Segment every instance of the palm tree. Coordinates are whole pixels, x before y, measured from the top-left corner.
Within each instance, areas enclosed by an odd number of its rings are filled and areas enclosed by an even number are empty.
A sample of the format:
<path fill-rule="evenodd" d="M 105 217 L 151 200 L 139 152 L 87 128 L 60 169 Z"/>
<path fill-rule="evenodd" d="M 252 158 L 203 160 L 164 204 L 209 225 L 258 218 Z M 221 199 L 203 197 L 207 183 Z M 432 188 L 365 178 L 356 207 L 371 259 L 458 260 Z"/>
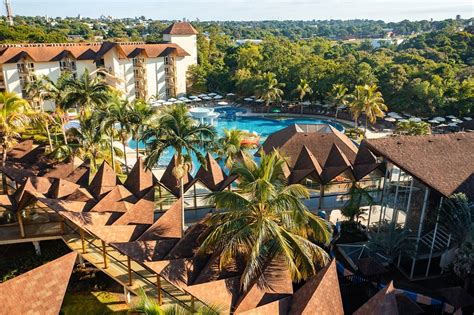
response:
<path fill-rule="evenodd" d="M 397 122 L 396 126 L 395 133 L 405 135 L 427 135 L 431 134 L 431 127 L 429 123 L 425 122 L 422 121 L 418 122 L 412 120 L 409 120 L 405 121 L 401 121 Z"/>
<path fill-rule="evenodd" d="M 136 157 L 138 161 L 139 155 L 139 144 L 141 136 L 144 130 L 151 121 L 152 119 L 157 117 L 155 112 L 153 108 L 148 104 L 140 100 L 135 100 L 130 106 L 130 110 L 129 114 L 128 125 L 131 130 L 132 136 L 135 142 Z"/>
<path fill-rule="evenodd" d="M 339 108 L 344 105 L 347 105 L 347 93 L 348 89 L 342 84 L 334 84 L 331 90 L 328 94 L 329 98 L 333 104 L 336 109 L 335 118 L 337 118 L 338 114 Z"/>
<path fill-rule="evenodd" d="M 34 75 L 32 79 L 27 83 L 25 88 L 26 90 L 27 97 L 30 101 L 33 108 L 38 108 L 42 111 L 44 111 L 43 105 L 46 97 L 48 93 L 47 85 L 45 82 L 44 77 L 38 77 Z"/>
<path fill-rule="evenodd" d="M 92 79 L 87 69 L 79 79 L 77 79 L 70 77 L 66 82 L 67 91 L 65 103 L 65 108 L 80 107 L 81 116 L 86 109 L 90 109 L 104 104 L 108 101 L 110 88 L 100 76 L 93 77 Z"/>
<path fill-rule="evenodd" d="M 409 230 L 399 226 L 395 222 L 387 223 L 379 227 L 379 231 L 371 231 L 367 245 L 370 251 L 374 253 L 378 253 L 384 256 L 391 263 L 403 253 L 409 255 L 414 253 L 415 247 L 414 242 L 410 239 L 411 235 Z"/>
<path fill-rule="evenodd" d="M 360 206 L 374 205 L 374 199 L 365 188 L 360 187 L 357 183 L 353 183 L 349 191 L 350 198 L 341 211 L 342 215 L 348 218 L 350 222 L 355 222 L 353 221 L 366 211 Z"/>
<path fill-rule="evenodd" d="M 358 119 L 363 112 L 366 116 L 365 123 L 365 133 L 368 126 L 368 122 L 375 123 L 377 117 L 384 117 L 385 115 L 384 111 L 387 111 L 387 107 L 384 103 L 381 92 L 376 90 L 378 89 L 377 85 L 373 84 L 373 85 L 356 86 L 355 91 L 349 97 L 349 106 L 354 118 L 357 128 Z"/>
<path fill-rule="evenodd" d="M 78 144 L 77 153 L 80 158 L 84 160 L 89 159 L 91 160 L 93 169 L 97 169 L 99 159 L 103 159 L 112 164 L 113 155 L 122 155 L 121 153 L 117 148 L 112 148 L 109 135 L 104 131 L 97 116 L 95 116 L 88 110 L 84 110 L 83 116 L 79 120 L 80 124 L 79 128 L 71 128 L 70 130 Z M 111 152 L 114 150 L 113 154 Z"/>
<path fill-rule="evenodd" d="M 282 97 L 284 93 L 282 89 L 286 84 L 279 83 L 274 74 L 269 72 L 263 74 L 260 81 L 256 87 L 256 95 L 261 99 L 265 101 L 265 105 L 268 112 L 270 103 L 277 101 L 281 101 Z"/>
<path fill-rule="evenodd" d="M 249 137 L 253 137 L 256 135 L 237 129 L 223 129 L 224 135 L 218 139 L 216 146 L 216 152 L 218 156 L 218 160 L 223 160 L 226 168 L 230 169 L 234 163 L 239 152 L 245 155 L 250 157 L 249 150 L 255 148 L 255 145 L 245 142 L 245 139 Z"/>
<path fill-rule="evenodd" d="M 45 129 L 47 135 L 50 152 L 53 152 L 54 149 L 52 140 L 51 135 L 50 127 L 54 124 L 55 120 L 53 116 L 49 113 L 48 113 L 41 110 L 40 111 L 36 111 L 31 114 L 30 116 L 34 124 L 35 124 L 40 128 L 44 128 L 44 131 Z"/>
<path fill-rule="evenodd" d="M 113 136 L 116 130 L 114 126 L 118 123 L 120 126 L 118 133 L 122 144 L 124 155 L 124 159 L 126 170 L 127 175 L 129 171 L 126 150 L 126 143 L 128 139 L 131 132 L 131 128 L 129 122 L 132 116 L 131 111 L 130 103 L 126 100 L 121 99 L 117 93 L 114 93 L 111 97 L 110 101 L 106 105 L 98 114 L 98 117 L 101 122 L 102 127 L 108 132 L 111 137 L 111 144 L 113 149 Z M 111 154 L 114 153 L 112 149 Z"/>
<path fill-rule="evenodd" d="M 313 92 L 313 90 L 305 79 L 300 79 L 300 82 L 294 91 L 294 92 L 298 94 L 299 100 L 302 103 L 306 95 L 311 95 Z M 301 114 L 303 114 L 303 105 L 301 105 Z"/>
<path fill-rule="evenodd" d="M 59 119 L 61 126 L 61 130 L 63 137 L 65 147 L 68 143 L 65 126 L 68 120 L 66 99 L 67 89 L 67 82 L 73 77 L 69 74 L 64 74 L 55 82 L 47 77 L 44 77 L 46 92 L 44 98 L 45 100 L 49 100 L 54 102 L 55 106 L 55 116 Z"/>
<path fill-rule="evenodd" d="M 0 95 L 0 129 L 1 139 L 0 141 L 2 149 L 2 166 L 5 165 L 7 157 L 7 152 L 17 141 L 20 137 L 23 130 L 29 121 L 29 117 L 28 112 L 30 107 L 27 101 L 17 96 L 13 93 L 7 92 L 2 92 Z"/>
<path fill-rule="evenodd" d="M 175 149 L 177 159 L 175 168 L 173 171 L 174 175 L 179 182 L 181 205 L 184 212 L 184 183 L 182 179 L 188 171 L 192 168 L 191 155 L 194 154 L 202 165 L 206 165 L 205 159 L 202 152 L 211 150 L 214 145 L 214 141 L 216 133 L 213 126 L 202 124 L 198 124 L 191 118 L 185 105 L 181 104 L 177 104 L 163 110 L 158 122 L 158 128 L 150 128 L 145 131 L 142 138 L 147 146 L 149 153 L 145 161 L 146 165 L 150 169 L 156 165 L 164 150 L 171 148 Z M 183 214 L 182 228 L 184 232 L 184 213 Z"/>
<path fill-rule="evenodd" d="M 329 244 L 331 232 L 330 226 L 326 221 L 311 213 L 304 204 L 302 198 L 309 198 L 309 192 L 303 185 L 297 184 L 288 185 L 285 180 L 284 169 L 285 159 L 276 151 L 269 154 L 262 153 L 259 164 L 249 159 L 234 165 L 231 173 L 239 177 L 238 190 L 217 192 L 209 195 L 210 203 L 215 203 L 217 211 L 204 221 L 208 225 L 199 253 L 220 252 L 220 265 L 225 266 L 237 257 L 243 256 L 245 263 L 245 268 L 241 277 L 241 285 L 244 291 L 248 290 L 251 284 L 260 277 L 265 266 L 277 257 L 282 257 L 291 273 L 293 280 L 298 281 L 307 279 L 316 273 L 316 264 L 325 265 L 328 261 L 328 255 L 322 248 L 314 243 Z"/>

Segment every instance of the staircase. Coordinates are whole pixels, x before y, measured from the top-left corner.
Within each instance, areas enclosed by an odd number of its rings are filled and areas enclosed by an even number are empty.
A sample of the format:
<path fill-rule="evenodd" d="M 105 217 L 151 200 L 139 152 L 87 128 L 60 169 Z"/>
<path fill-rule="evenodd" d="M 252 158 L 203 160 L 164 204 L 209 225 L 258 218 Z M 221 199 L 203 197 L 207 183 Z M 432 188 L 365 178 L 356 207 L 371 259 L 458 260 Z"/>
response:
<path fill-rule="evenodd" d="M 423 236 L 419 241 L 430 249 L 433 243 L 433 248 L 433 252 L 436 252 L 441 251 L 445 249 L 449 246 L 450 238 L 450 233 L 443 227 L 439 225 L 436 231 L 436 236 L 435 234 L 435 230 L 433 230 Z M 434 244 L 433 241 L 433 237 L 434 239 Z"/>

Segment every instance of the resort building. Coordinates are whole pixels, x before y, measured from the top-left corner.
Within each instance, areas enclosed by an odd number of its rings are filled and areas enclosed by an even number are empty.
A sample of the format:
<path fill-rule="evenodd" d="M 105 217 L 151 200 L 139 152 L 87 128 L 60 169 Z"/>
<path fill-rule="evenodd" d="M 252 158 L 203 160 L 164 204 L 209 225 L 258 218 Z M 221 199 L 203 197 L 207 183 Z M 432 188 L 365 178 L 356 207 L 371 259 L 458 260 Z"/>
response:
<path fill-rule="evenodd" d="M 375 199 L 380 195 L 383 172 L 380 164 L 366 146 L 357 147 L 355 143 L 342 132 L 328 124 L 309 125 L 295 124 L 281 130 L 270 135 L 262 145 L 262 150 L 267 154 L 277 148 L 287 160 L 288 166 L 287 175 L 289 183 L 298 183 L 303 184 L 310 190 L 311 198 L 307 205 L 311 209 L 320 209 L 326 211 L 329 216 L 332 209 L 340 209 L 350 198 L 350 191 L 353 184 L 357 182 L 358 186 L 367 189 Z"/>
<path fill-rule="evenodd" d="M 197 31 L 188 22 L 176 22 L 163 31 L 164 42 L 150 44 L 138 42 L 67 43 L 35 44 L 8 44 L 0 45 L 0 91 L 13 92 L 23 97 L 27 98 L 26 89 L 27 84 L 34 77 L 46 76 L 54 82 L 65 72 L 69 73 L 76 77 L 81 76 L 86 70 L 92 75 L 103 75 L 111 85 L 124 93 L 127 100 L 142 99 L 147 100 L 151 98 L 165 99 L 182 95 L 186 93 L 186 73 L 190 65 L 197 63 Z M 45 104 L 46 108 L 50 107 L 54 104 Z"/>
<path fill-rule="evenodd" d="M 380 163 L 385 164 L 385 175 L 383 181 L 383 189 L 380 207 L 371 207 L 369 214 L 368 225 L 376 225 L 382 222 L 396 222 L 410 231 L 416 252 L 400 256 L 397 263 L 401 270 L 411 279 L 439 275 L 442 271 L 441 265 L 442 255 L 446 255 L 452 241 L 451 231 L 446 230 L 440 223 L 440 211 L 444 201 L 455 193 L 464 193 L 470 201 L 474 200 L 474 133 L 452 133 L 450 134 L 423 136 L 406 136 L 368 140 L 363 142 L 377 157 Z"/>

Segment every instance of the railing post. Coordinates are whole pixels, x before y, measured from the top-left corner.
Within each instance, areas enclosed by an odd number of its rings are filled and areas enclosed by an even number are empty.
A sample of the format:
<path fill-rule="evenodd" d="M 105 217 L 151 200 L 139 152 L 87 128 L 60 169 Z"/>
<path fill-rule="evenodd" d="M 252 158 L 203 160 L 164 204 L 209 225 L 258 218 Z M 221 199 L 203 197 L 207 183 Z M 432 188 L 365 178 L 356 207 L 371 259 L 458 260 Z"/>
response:
<path fill-rule="evenodd" d="M 194 194 L 193 199 L 194 207 L 195 211 L 197 208 L 197 204 L 196 189 L 196 185 L 193 185 L 193 196 Z"/>
<path fill-rule="evenodd" d="M 108 268 L 107 263 L 106 249 L 106 245 L 104 241 L 102 239 L 101 243 L 102 241 L 102 249 L 103 257 L 104 265 L 104 269 L 107 269 Z"/>
<path fill-rule="evenodd" d="M 80 234 L 82 246 L 82 250 L 83 254 L 86 254 L 87 253 L 86 248 L 84 233 L 84 232 L 81 228 L 80 230 Z"/>
<path fill-rule="evenodd" d="M 163 206 L 162 202 L 163 204 L 162 197 L 162 190 L 161 185 L 158 185 L 158 189 L 160 204 L 159 203 L 160 209 L 160 211 L 163 211 Z"/>
<path fill-rule="evenodd" d="M 195 297 L 191 295 L 191 309 L 193 313 L 195 310 Z"/>
<path fill-rule="evenodd" d="M 161 278 L 159 274 L 157 274 L 157 294 L 158 304 L 161 306 L 163 302 L 162 290 L 161 283 Z"/>
<path fill-rule="evenodd" d="M 17 217 L 19 225 L 21 238 L 24 238 L 25 236 L 25 232 L 24 228 L 23 221 L 21 214 L 21 212 L 19 211 L 17 211 Z"/>
<path fill-rule="evenodd" d="M 128 273 L 128 285 L 131 286 L 132 286 L 133 282 L 132 284 L 132 274 L 131 265 L 131 261 L 130 257 L 127 256 Z"/>
<path fill-rule="evenodd" d="M 60 216 L 59 215 L 60 223 L 60 231 L 61 235 L 64 235 L 65 231 L 64 222 L 62 217 Z"/>

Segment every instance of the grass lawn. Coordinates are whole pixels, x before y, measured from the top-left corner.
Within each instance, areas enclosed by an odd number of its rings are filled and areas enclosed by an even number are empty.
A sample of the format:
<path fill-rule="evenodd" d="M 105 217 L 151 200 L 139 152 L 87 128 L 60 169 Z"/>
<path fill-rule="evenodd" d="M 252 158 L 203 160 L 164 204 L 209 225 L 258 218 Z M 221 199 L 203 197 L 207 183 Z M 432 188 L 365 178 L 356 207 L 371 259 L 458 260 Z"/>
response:
<path fill-rule="evenodd" d="M 74 315 L 81 314 L 85 315 L 92 314 L 127 314 L 128 307 L 126 303 L 120 299 L 120 294 L 113 293 L 102 291 L 98 291 L 94 292 L 84 293 L 67 292 L 64 298 L 61 310 L 61 314 L 68 315 Z"/>

